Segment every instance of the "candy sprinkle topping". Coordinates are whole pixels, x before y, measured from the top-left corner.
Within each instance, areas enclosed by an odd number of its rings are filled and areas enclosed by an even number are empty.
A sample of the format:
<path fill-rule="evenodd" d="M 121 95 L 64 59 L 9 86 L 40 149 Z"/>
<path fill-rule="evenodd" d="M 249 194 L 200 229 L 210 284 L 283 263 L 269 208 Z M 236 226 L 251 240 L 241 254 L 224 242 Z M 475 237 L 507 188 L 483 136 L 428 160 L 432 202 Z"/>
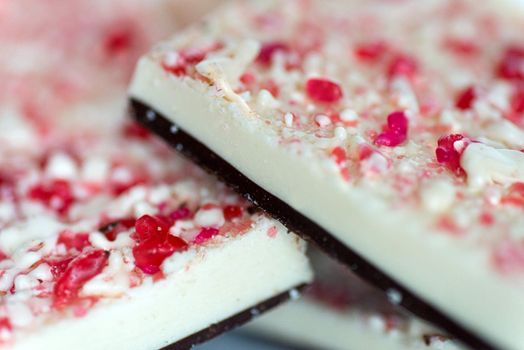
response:
<path fill-rule="evenodd" d="M 343 94 L 341 87 L 336 83 L 324 78 L 310 78 L 306 83 L 306 91 L 307 95 L 311 100 L 315 102 L 329 104 L 338 102 L 342 98 Z"/>

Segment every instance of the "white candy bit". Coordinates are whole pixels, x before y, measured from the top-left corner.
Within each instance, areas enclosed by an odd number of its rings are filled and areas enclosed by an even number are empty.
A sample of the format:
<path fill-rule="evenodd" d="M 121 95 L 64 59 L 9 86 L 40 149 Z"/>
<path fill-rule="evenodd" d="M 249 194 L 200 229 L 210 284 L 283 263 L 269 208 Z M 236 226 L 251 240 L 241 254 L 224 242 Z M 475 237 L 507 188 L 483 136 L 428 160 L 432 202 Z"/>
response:
<path fill-rule="evenodd" d="M 0 277 L 0 291 L 6 292 L 10 289 L 13 283 L 15 277 L 16 271 L 12 269 L 9 269 L 4 272 Z"/>
<path fill-rule="evenodd" d="M 24 244 L 33 240 L 42 239 L 54 235 L 64 227 L 60 223 L 53 218 L 45 216 L 37 216 L 19 223 L 15 226 L 4 229 L 0 235 L 0 250 L 6 254 L 11 255 L 20 247 Z"/>
<path fill-rule="evenodd" d="M 480 143 L 471 143 L 465 150 L 461 158 L 461 165 L 467 174 L 468 185 L 474 190 L 480 190 L 489 184 L 496 183 L 504 185 L 510 185 L 515 182 L 524 182 L 524 153 L 520 151 L 494 148 Z"/>
<path fill-rule="evenodd" d="M 390 165 L 388 159 L 379 152 L 373 152 L 369 157 L 360 162 L 360 169 L 363 175 L 367 177 L 374 177 L 378 175 L 383 174 L 387 171 Z"/>
<path fill-rule="evenodd" d="M 111 176 L 114 181 L 124 183 L 128 182 L 132 180 L 132 174 L 129 169 L 128 169 L 124 167 L 115 168 Z"/>
<path fill-rule="evenodd" d="M 294 116 L 292 113 L 288 112 L 284 115 L 285 126 L 286 125 L 287 127 L 291 127 L 293 126 Z"/>
<path fill-rule="evenodd" d="M 498 120 L 492 123 L 486 128 L 485 133 L 489 138 L 495 141 L 502 143 L 509 147 L 516 148 L 524 148 L 524 130 L 520 128 L 513 123 L 507 120 L 503 119 L 502 120 Z"/>
<path fill-rule="evenodd" d="M 149 194 L 148 198 L 152 204 L 159 204 L 169 199 L 171 195 L 171 191 L 169 186 L 165 185 L 163 186 L 159 186 L 152 189 L 151 190 Z"/>
<path fill-rule="evenodd" d="M 340 126 L 335 128 L 334 133 L 335 137 L 340 140 L 345 140 L 347 137 L 347 132 L 345 128 Z"/>
<path fill-rule="evenodd" d="M 257 106 L 258 110 L 263 110 L 270 109 L 278 107 L 279 103 L 278 102 L 268 90 L 264 89 L 263 89 L 258 93 L 257 100 Z"/>
<path fill-rule="evenodd" d="M 51 281 L 53 280 L 53 276 L 49 265 L 45 263 L 40 263 L 36 268 L 31 271 L 28 275 L 39 280 L 44 281 Z"/>
<path fill-rule="evenodd" d="M 164 64 L 169 67 L 177 65 L 181 60 L 181 56 L 176 51 L 172 51 L 167 53 L 166 53 L 163 59 Z"/>
<path fill-rule="evenodd" d="M 30 325 L 34 318 L 29 306 L 22 302 L 12 302 L 7 304 L 7 309 L 10 320 L 13 326 L 18 327 L 25 327 Z"/>
<path fill-rule="evenodd" d="M 14 283 L 15 289 L 17 292 L 25 290 L 29 290 L 38 286 L 39 284 L 38 280 L 35 278 L 31 276 L 27 275 L 19 275 L 15 278 Z"/>
<path fill-rule="evenodd" d="M 469 140 L 465 140 L 464 139 L 456 141 L 453 143 L 453 147 L 458 153 L 462 153 L 465 148 L 469 145 Z"/>
<path fill-rule="evenodd" d="M 377 315 L 373 315 L 369 317 L 368 321 L 371 328 L 376 331 L 384 331 L 386 327 L 386 324 L 383 318 Z"/>
<path fill-rule="evenodd" d="M 249 91 L 245 91 L 238 95 L 246 102 L 250 102 L 251 98 L 251 92 Z"/>
<path fill-rule="evenodd" d="M 451 206 L 455 199 L 456 192 L 454 187 L 452 183 L 448 181 L 442 180 L 437 180 L 426 183 L 422 186 L 420 194 L 422 203 L 425 208 L 430 211 L 435 213 L 439 213 L 447 211 Z"/>
<path fill-rule="evenodd" d="M 109 173 L 110 166 L 108 160 L 100 157 L 93 157 L 86 160 L 83 165 L 81 171 L 81 176 L 83 180 L 88 182 L 95 183 L 100 183 L 104 182 L 107 178 Z"/>
<path fill-rule="evenodd" d="M 2 222 L 6 222 L 14 218 L 16 214 L 15 206 L 10 202 L 6 201 L 4 202 L 0 202 L 0 223 Z"/>
<path fill-rule="evenodd" d="M 331 125 L 331 119 L 327 116 L 322 114 L 315 116 L 315 121 L 319 127 L 320 126 L 322 128 L 326 127 L 330 125 Z"/>
<path fill-rule="evenodd" d="M 347 122 L 352 122 L 357 120 L 358 118 L 357 112 L 351 109 L 345 109 L 340 113 L 340 117 L 342 121 Z"/>
<path fill-rule="evenodd" d="M 85 284 L 80 292 L 81 296 L 96 296 L 117 297 L 122 295 L 129 290 L 130 286 L 129 274 L 130 266 L 124 263 L 124 259 L 121 252 L 115 251 L 110 254 L 108 265 L 103 271 Z"/>
<path fill-rule="evenodd" d="M 134 209 L 134 213 L 136 217 L 139 217 L 145 215 L 154 215 L 157 211 L 157 209 L 149 203 L 147 202 L 139 202 L 135 204 Z"/>
<path fill-rule="evenodd" d="M 199 73 L 213 81 L 224 80 L 230 84 L 235 85 L 237 84 L 240 77 L 245 71 L 250 63 L 254 61 L 260 50 L 260 43 L 254 40 L 244 40 L 237 44 L 229 46 L 218 52 L 209 55 L 208 58 L 197 64 L 196 69 Z"/>
<path fill-rule="evenodd" d="M 177 220 L 174 225 L 170 228 L 170 234 L 174 235 L 175 236 L 180 236 L 186 231 L 194 229 L 195 227 L 192 220 Z"/>
<path fill-rule="evenodd" d="M 30 267 L 37 262 L 42 258 L 41 254 L 38 252 L 32 252 L 18 251 L 13 258 L 15 261 L 15 267 L 21 269 L 26 269 Z"/>
<path fill-rule="evenodd" d="M 199 209 L 195 215 L 194 220 L 197 225 L 201 227 L 221 227 L 225 222 L 222 210 L 219 208 L 213 208 L 209 209 Z"/>
<path fill-rule="evenodd" d="M 72 158 L 66 154 L 61 152 L 59 152 L 52 155 L 47 164 L 45 172 L 47 176 L 51 178 L 70 179 L 75 179 L 78 175 L 78 171 L 77 166 Z"/>
<path fill-rule="evenodd" d="M 100 232 L 93 232 L 89 234 L 89 241 L 93 246 L 93 247 L 109 251 L 113 249 L 122 249 L 133 246 L 134 240 L 130 236 L 130 234 L 122 232 L 117 235 L 115 240 L 113 241 L 108 240 L 105 235 Z"/>

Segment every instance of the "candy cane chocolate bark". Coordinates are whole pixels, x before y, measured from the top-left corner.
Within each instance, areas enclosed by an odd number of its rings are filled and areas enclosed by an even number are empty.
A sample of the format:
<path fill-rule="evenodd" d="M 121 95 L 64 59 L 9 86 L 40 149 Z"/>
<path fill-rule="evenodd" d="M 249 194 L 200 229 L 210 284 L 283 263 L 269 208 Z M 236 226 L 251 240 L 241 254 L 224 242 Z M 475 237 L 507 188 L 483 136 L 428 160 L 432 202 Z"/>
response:
<path fill-rule="evenodd" d="M 184 349 L 243 323 L 259 313 L 287 299 L 290 291 L 299 288 L 311 278 L 307 260 L 303 254 L 304 245 L 296 236 L 287 233 L 283 226 L 259 213 L 250 213 L 246 203 L 158 145 L 154 146 L 145 134 L 135 127 L 127 126 L 121 135 L 112 135 L 111 139 L 75 136 L 73 142 L 67 137 L 48 146 L 37 138 L 33 140 L 34 152 L 21 151 L 1 136 L 0 214 L 0 347 L 8 349 L 100 349 L 104 348 L 154 349 L 173 344 L 173 349 Z M 10 128 L 10 132 L 29 133 L 34 130 Z"/>
<path fill-rule="evenodd" d="M 75 1 L 68 3 L 34 1 L 0 3 L 0 51 L 10 53 L 0 58 L 0 280 L 0 349 L 158 349 L 172 344 L 171 349 L 185 349 L 237 326 L 290 297 L 297 297 L 297 289 L 311 278 L 301 241 L 276 222 L 251 209 L 248 204 L 155 141 L 144 129 L 124 121 L 125 83 L 135 55 L 159 35 L 139 24 L 144 18 L 160 20 L 152 5 L 145 8 L 136 2 Z M 82 21 L 75 21 L 72 14 L 82 14 Z"/>
<path fill-rule="evenodd" d="M 130 91 L 138 120 L 190 157 L 213 172 L 292 229 L 316 242 L 322 248 L 383 289 L 394 288 L 403 295 L 401 304 L 442 327 L 477 348 L 521 349 L 524 345 L 524 296 L 522 292 L 524 265 L 522 235 L 524 231 L 524 118 L 524 48 L 518 35 L 522 30 L 521 11 L 502 2 L 459 1 L 366 1 L 289 1 L 285 2 L 263 1 L 239 2 L 217 12 L 206 21 L 159 45 L 139 62 Z"/>

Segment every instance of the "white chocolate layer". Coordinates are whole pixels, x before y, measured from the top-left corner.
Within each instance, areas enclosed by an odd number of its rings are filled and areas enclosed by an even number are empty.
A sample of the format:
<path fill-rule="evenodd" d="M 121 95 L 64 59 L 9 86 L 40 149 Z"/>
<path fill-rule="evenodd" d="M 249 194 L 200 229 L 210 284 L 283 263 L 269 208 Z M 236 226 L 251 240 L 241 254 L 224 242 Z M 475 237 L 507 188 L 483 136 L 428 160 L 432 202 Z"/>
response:
<path fill-rule="evenodd" d="M 280 148 L 261 132 L 264 128 L 248 115 L 240 113 L 235 107 L 199 91 L 205 86 L 198 84 L 196 89 L 186 81 L 171 79 L 154 63 L 145 58 L 140 61 L 130 92 L 131 96 L 155 108 L 208 147 L 261 187 L 287 203 L 300 213 L 318 223 L 345 244 L 360 253 L 398 281 L 458 321 L 496 341 L 516 349 L 516 344 L 524 344 L 524 334 L 519 331 L 524 319 L 524 299 L 519 286 L 485 267 L 486 256 L 465 245 L 458 245 L 452 237 L 444 236 L 429 228 L 428 219 L 406 210 L 391 213 L 385 204 L 375 199 L 363 190 L 347 187 L 337 181 L 325 181 L 326 176 L 331 175 Z M 434 276 L 441 276 L 454 284 L 452 288 L 440 278 Z"/>
<path fill-rule="evenodd" d="M 498 272 L 492 263 L 492 254 L 497 241 L 490 246 L 493 234 L 500 240 L 505 236 L 495 227 L 479 227 L 477 211 L 484 197 L 469 193 L 460 181 L 445 172 L 446 198 L 437 199 L 430 193 L 423 193 L 427 211 L 411 206 L 419 200 L 417 191 L 408 199 L 412 202 L 403 206 L 405 198 L 390 190 L 388 164 L 370 156 L 367 160 L 371 174 L 379 174 L 378 181 L 369 185 L 360 173 L 355 176 L 361 182 L 349 183 L 335 176 L 336 170 L 327 155 L 332 141 L 327 135 L 310 142 L 312 135 L 281 127 L 276 116 L 280 113 L 285 124 L 293 126 L 294 120 L 286 112 L 288 100 L 275 98 L 264 89 L 255 96 L 250 90 L 231 96 L 229 91 L 239 83 L 215 75 L 208 81 L 187 76 L 177 77 L 167 72 L 157 62 L 162 53 L 178 49 L 177 45 L 200 39 L 220 40 L 240 48 L 246 39 L 258 38 L 259 33 L 245 28 L 232 29 L 229 20 L 246 9 L 240 7 L 209 20 L 208 26 L 201 30 L 195 29 L 158 48 L 139 62 L 130 90 L 131 97 L 152 107 L 209 148 L 262 188 L 321 226 L 346 245 L 362 255 L 400 283 L 467 328 L 503 348 L 518 349 L 524 347 L 524 334 L 521 330 L 524 319 L 523 279 L 521 275 L 508 277 Z M 421 149 L 425 152 L 422 164 L 435 160 L 434 152 L 439 135 L 430 135 L 425 141 L 423 132 L 415 133 L 414 141 L 388 152 L 389 159 L 399 160 L 394 171 L 415 178 Z M 392 86 L 393 93 L 400 95 L 392 107 L 386 99 L 384 110 L 403 107 L 413 123 L 418 117 L 410 116 L 421 112 L 413 88 L 403 81 L 396 81 Z M 512 226 L 515 237 L 521 235 L 522 220 L 512 208 L 502 208 L 499 215 L 505 230 Z M 338 61 L 324 61 L 313 53 L 311 60 L 304 63 L 309 77 L 319 70 L 337 72 Z M 367 136 L 365 130 L 358 129 L 348 136 L 343 131 L 336 133 L 337 139 L 349 139 L 342 145 L 351 151 Z M 464 239 L 442 228 L 449 222 L 444 220 L 436 226 L 442 212 L 455 215 L 459 226 L 463 225 Z M 442 112 L 434 123 L 461 127 L 470 125 L 459 118 Z M 305 111 L 310 106 L 302 90 L 298 89 L 302 95 L 289 97 Z M 462 208 L 455 208 L 459 192 L 467 192 L 469 202 Z M 496 135 L 506 147 L 515 147 L 514 138 L 500 133 Z M 293 79 L 298 75 L 301 88 L 308 77 L 292 71 L 285 78 Z M 295 23 L 292 11 L 282 10 L 284 21 Z M 479 124 L 470 131 L 479 137 L 485 136 L 484 128 Z M 442 84 L 442 89 L 457 89 L 458 84 L 453 80 Z M 483 118 L 491 117 L 480 102 L 476 107 Z M 519 176 L 496 189 L 502 193 Z M 439 57 L 430 57 L 428 66 L 440 64 Z M 326 45 L 323 53 L 329 58 L 330 49 L 337 50 Z M 297 148 L 293 148 L 292 138 L 299 139 Z M 345 86 L 354 82 L 349 78 L 340 85 Z M 350 95 L 347 104 L 357 104 Z M 380 105 L 380 95 L 376 94 L 376 105 Z M 263 7 L 267 5 L 255 1 L 256 6 Z M 417 49 L 423 52 L 425 41 Z M 370 124 L 376 131 L 382 126 Z M 444 107 L 455 102 L 446 100 Z M 483 233 L 492 234 L 483 240 Z M 284 78 L 281 86 L 288 87 Z M 260 33 L 261 40 L 269 40 Z M 414 152 L 413 163 L 409 153 Z M 257 70 L 254 63 L 249 69 Z M 441 121 L 449 117 L 450 123 Z"/>
<path fill-rule="evenodd" d="M 161 348 L 228 318 L 265 300 L 309 281 L 311 276 L 307 260 L 303 254 L 304 244 L 295 236 L 287 233 L 282 226 L 278 226 L 279 233 L 274 237 L 267 236 L 267 229 L 275 223 L 266 219 L 260 221 L 253 229 L 225 244 L 203 250 L 192 250 L 176 255 L 176 260 L 184 260 L 184 265 L 167 279 L 133 289 L 116 300 L 106 299 L 92 308 L 86 316 L 77 318 L 68 317 L 51 322 L 36 330 L 20 333 L 16 343 L 7 349 L 17 350 L 52 349 L 60 350 L 77 349 L 117 349 L 144 350 Z"/>

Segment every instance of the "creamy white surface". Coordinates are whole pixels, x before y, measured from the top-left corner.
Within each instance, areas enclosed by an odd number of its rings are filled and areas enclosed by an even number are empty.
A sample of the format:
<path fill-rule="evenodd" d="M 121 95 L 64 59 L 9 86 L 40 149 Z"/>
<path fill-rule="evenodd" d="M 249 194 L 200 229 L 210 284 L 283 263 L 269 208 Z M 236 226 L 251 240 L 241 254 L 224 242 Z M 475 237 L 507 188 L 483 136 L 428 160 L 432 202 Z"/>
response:
<path fill-rule="evenodd" d="M 363 190 L 349 187 L 334 178 L 322 168 L 286 151 L 270 135 L 266 135 L 264 124 L 240 106 L 215 97 L 202 83 L 171 78 L 154 62 L 144 57 L 139 63 L 130 91 L 131 96 L 155 108 L 203 143 L 264 189 L 286 202 L 299 212 L 319 224 L 348 246 L 360 253 L 398 281 L 467 327 L 505 348 L 518 349 L 524 347 L 524 334 L 520 331 L 524 320 L 524 300 L 519 286 L 487 267 L 485 253 L 430 228 L 429 219 L 407 210 L 391 211 L 384 202 L 379 201 Z M 445 282 L 434 276 L 447 276 Z"/>
<path fill-rule="evenodd" d="M 310 281 L 311 274 L 307 260 L 304 255 L 304 244 L 296 236 L 287 233 L 283 226 L 278 226 L 279 234 L 272 238 L 267 235 L 267 230 L 275 223 L 265 218 L 244 235 L 216 247 L 208 247 L 205 252 L 192 250 L 181 254 L 175 254 L 172 259 L 179 259 L 185 265 L 167 279 L 133 289 L 121 298 L 102 302 L 89 311 L 87 316 L 79 318 L 66 318 L 25 334 L 20 334 L 15 345 L 9 348 L 13 350 L 28 350 L 41 349 L 68 350 L 109 349 L 144 350 L 160 348 L 192 334 L 289 289 Z"/>

